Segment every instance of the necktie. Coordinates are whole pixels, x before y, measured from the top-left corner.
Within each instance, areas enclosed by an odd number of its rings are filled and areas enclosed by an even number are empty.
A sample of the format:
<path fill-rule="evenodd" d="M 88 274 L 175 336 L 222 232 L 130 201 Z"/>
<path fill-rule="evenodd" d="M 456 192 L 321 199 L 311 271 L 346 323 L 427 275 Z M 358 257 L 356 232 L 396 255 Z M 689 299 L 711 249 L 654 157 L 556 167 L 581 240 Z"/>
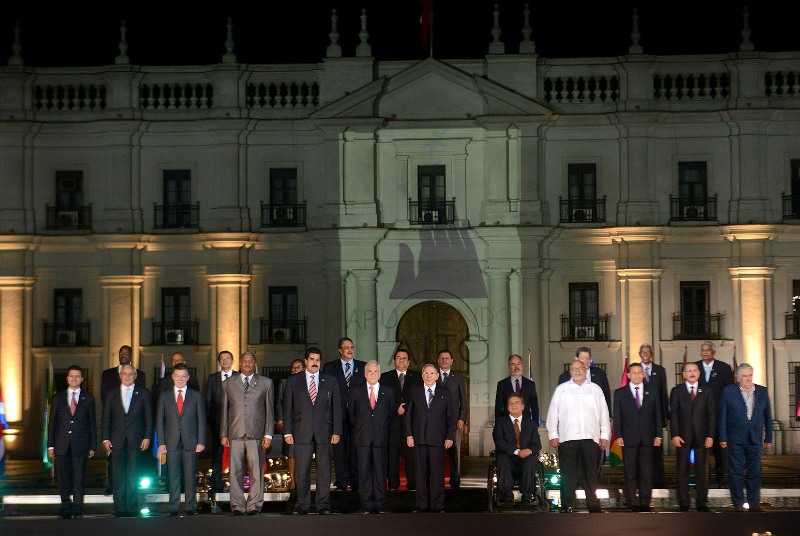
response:
<path fill-rule="evenodd" d="M 401 392 L 404 387 L 405 374 L 404 372 L 399 374 L 399 381 Z"/>
<path fill-rule="evenodd" d="M 345 380 L 348 387 L 349 388 L 352 375 L 350 369 L 350 363 L 346 363 L 345 366 Z"/>
<path fill-rule="evenodd" d="M 427 390 L 428 394 L 428 407 L 430 408 L 433 398 L 433 393 L 432 388 L 428 388 Z"/>
<path fill-rule="evenodd" d="M 443 378 L 442 382 L 445 386 L 447 384 L 448 378 L 448 373 L 444 372 L 446 373 L 443 373 Z"/>
<path fill-rule="evenodd" d="M 691 386 L 690 389 L 690 393 L 691 401 L 694 402 L 696 397 L 694 389 L 696 388 L 693 386 Z"/>
<path fill-rule="evenodd" d="M 312 405 L 314 405 L 316 401 L 317 395 L 317 388 L 315 382 L 314 375 L 312 375 L 310 379 L 309 390 L 309 394 L 311 401 Z"/>
<path fill-rule="evenodd" d="M 650 368 L 648 365 L 647 367 L 645 367 L 646 376 L 645 380 L 649 382 L 650 376 Z"/>
<path fill-rule="evenodd" d="M 78 392 L 74 391 L 72 393 L 72 397 L 70 405 L 70 409 L 71 415 L 75 416 L 74 415 L 76 411 L 77 407 L 77 393 Z"/>
<path fill-rule="evenodd" d="M 520 439 L 521 432 L 519 423 L 519 419 L 514 418 L 514 432 L 516 444 L 517 449 L 521 448 Z"/>
<path fill-rule="evenodd" d="M 637 409 L 641 409 L 641 401 L 639 393 L 639 386 L 635 387 L 635 397 L 636 401 Z"/>
<path fill-rule="evenodd" d="M 182 415 L 184 400 L 182 394 L 182 390 L 179 390 L 176 402 L 178 416 Z"/>
<path fill-rule="evenodd" d="M 227 379 L 228 375 L 228 373 L 223 373 L 223 375 L 222 380 L 225 381 Z"/>
<path fill-rule="evenodd" d="M 520 381 L 521 380 L 517 379 L 515 381 L 515 393 L 520 393 L 521 388 L 520 385 Z"/>
<path fill-rule="evenodd" d="M 371 409 L 375 410 L 374 409 L 376 405 L 376 399 L 374 390 L 374 386 L 369 386 L 369 398 Z"/>
<path fill-rule="evenodd" d="M 131 399 L 131 387 L 127 387 L 125 391 L 125 413 L 128 413 L 129 411 Z"/>
<path fill-rule="evenodd" d="M 249 391 L 250 385 L 249 379 L 246 377 L 245 376 L 244 383 L 244 387 L 246 392 Z"/>

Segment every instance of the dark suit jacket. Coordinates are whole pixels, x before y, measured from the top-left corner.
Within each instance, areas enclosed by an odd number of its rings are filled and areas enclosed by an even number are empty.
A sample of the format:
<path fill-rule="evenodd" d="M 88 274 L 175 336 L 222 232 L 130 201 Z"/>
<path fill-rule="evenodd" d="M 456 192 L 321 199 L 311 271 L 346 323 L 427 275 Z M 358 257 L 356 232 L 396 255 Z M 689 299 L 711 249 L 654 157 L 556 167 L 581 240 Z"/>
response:
<path fill-rule="evenodd" d="M 760 444 L 773 442 L 772 419 L 772 414 L 767 388 L 755 384 L 754 403 L 752 418 L 748 421 L 746 413 L 746 406 L 738 382 L 724 389 L 719 410 L 718 430 L 717 441 L 735 444 Z"/>
<path fill-rule="evenodd" d="M 290 375 L 286 381 L 283 410 L 284 414 L 284 435 L 292 435 L 295 444 L 311 444 L 315 439 L 317 443 L 324 444 L 329 443 L 331 434 L 341 435 L 343 422 L 342 412 L 346 406 L 342 406 L 338 385 L 335 379 L 322 373 L 318 374 L 317 396 L 316 403 L 312 405 L 308 392 L 306 380 L 306 372 Z"/>
<path fill-rule="evenodd" d="M 710 387 L 713 393 L 715 405 L 718 406 L 722 398 L 723 389 L 727 386 L 733 384 L 733 372 L 731 367 L 726 363 L 719 360 L 715 359 L 712 368 L 711 376 L 708 382 L 706 382 L 704 365 L 702 360 L 695 362 L 699 368 L 700 374 L 699 383 L 701 387 L 706 386 Z"/>
<path fill-rule="evenodd" d="M 716 430 L 716 408 L 712 392 L 706 388 L 699 387 L 695 402 L 691 403 L 691 398 L 684 382 L 672 389 L 670 397 L 670 430 L 672 438 L 679 436 L 685 441 L 684 448 L 703 448 L 706 437 L 714 437 Z"/>
<path fill-rule="evenodd" d="M 493 431 L 493 437 L 495 445 L 495 449 L 512 457 L 516 448 L 517 450 L 513 423 L 510 417 L 506 414 L 496 419 Z M 538 432 L 538 423 L 523 415 L 520 422 L 520 448 L 525 449 L 531 449 L 535 457 L 541 448 L 541 442 Z"/>
<path fill-rule="evenodd" d="M 397 410 L 394 391 L 391 387 L 380 384 L 376 397 L 376 405 L 373 410 L 370 406 L 368 388 L 366 384 L 351 391 L 348 409 L 350 420 L 353 424 L 353 438 L 355 446 L 365 446 L 388 447 L 389 424 Z"/>
<path fill-rule="evenodd" d="M 591 367 L 590 370 L 591 378 L 591 382 L 599 386 L 603 392 L 610 413 L 612 411 L 610 389 L 610 387 L 606 373 L 601 369 L 597 367 Z M 571 377 L 568 370 L 566 371 L 559 376 L 558 381 L 558 385 L 570 381 Z"/>
<path fill-rule="evenodd" d="M 463 373 L 451 369 L 448 374 L 448 380 L 446 386 L 442 382 L 442 377 L 440 372 L 439 384 L 444 386 L 450 391 L 452 398 L 453 406 L 457 416 L 457 420 L 467 422 L 467 412 L 469 404 L 466 393 L 466 381 Z"/>
<path fill-rule="evenodd" d="M 81 388 L 75 415 L 71 415 L 67 394 L 67 390 L 58 393 L 52 398 L 48 429 L 48 448 L 53 447 L 55 455 L 65 455 L 71 446 L 73 456 L 88 456 L 89 451 L 96 451 L 97 435 L 95 407 L 94 397 Z"/>
<path fill-rule="evenodd" d="M 662 416 L 665 420 L 669 418 L 669 405 L 668 398 L 669 394 L 667 390 L 667 374 L 665 368 L 662 366 L 651 362 L 651 374 L 649 380 L 646 381 L 647 386 L 655 392 L 660 403 Z"/>
<path fill-rule="evenodd" d="M 320 371 L 336 380 L 340 397 L 340 406 L 342 409 L 342 418 L 345 422 L 349 422 L 349 417 L 346 409 L 349 396 L 349 391 L 357 387 L 366 383 L 365 372 L 366 362 L 355 359 L 350 360 L 353 366 L 351 381 L 349 388 L 346 383 L 342 366 L 341 360 L 338 356 L 335 360 L 326 362 Z"/>
<path fill-rule="evenodd" d="M 209 375 L 206 384 L 205 405 L 207 421 L 215 435 L 219 435 L 222 419 L 223 405 L 223 391 L 222 372 L 220 371 Z M 231 370 L 231 376 L 227 377 L 230 379 L 238 373 L 234 370 Z"/>
<path fill-rule="evenodd" d="M 401 390 L 397 372 L 393 369 L 382 373 L 380 379 L 380 384 L 392 388 L 394 395 L 394 400 L 397 408 L 404 403 L 408 403 L 410 399 L 411 387 L 422 382 L 421 376 L 419 372 L 408 369 L 404 380 L 403 389 Z M 397 415 L 395 410 L 390 426 L 390 430 L 401 430 L 405 435 L 404 428 L 405 415 Z M 408 409 L 406 404 L 405 409 Z"/>
<path fill-rule="evenodd" d="M 153 422 L 153 415 L 151 395 L 146 388 L 134 385 L 134 390 L 132 395 L 128 414 L 124 410 L 124 405 L 120 389 L 117 387 L 117 394 L 110 393 L 103 407 L 102 420 L 102 438 L 110 440 L 114 451 L 126 448 L 131 449 L 138 449 L 143 439 L 148 439 L 152 438 Z"/>
<path fill-rule="evenodd" d="M 641 409 L 637 408 L 634 395 L 628 385 L 618 388 L 614 395 L 614 430 L 616 438 L 623 438 L 625 447 L 644 446 L 653 446 L 654 439 L 661 436 L 661 431 L 663 419 L 661 412 L 661 406 L 658 397 L 659 393 L 643 383 L 640 387 Z"/>
<path fill-rule="evenodd" d="M 196 390 L 186 389 L 182 414 L 178 417 L 176 402 L 172 392 L 162 393 L 157 404 L 156 423 L 159 446 L 166 445 L 169 451 L 177 451 L 179 443 L 182 444 L 183 450 L 194 451 L 197 444 L 205 444 L 206 420 L 202 395 Z"/>
<path fill-rule="evenodd" d="M 437 446 L 443 446 L 446 439 L 455 441 L 455 429 L 458 418 L 452 400 L 452 396 L 449 390 L 437 383 L 433 400 L 429 409 L 427 402 L 427 387 L 422 383 L 412 386 L 411 398 L 406 407 L 405 433 L 407 437 L 412 435 L 416 446 L 424 445 Z"/>
<path fill-rule="evenodd" d="M 120 386 L 121 382 L 119 378 L 119 366 L 103 370 L 101 380 L 101 403 L 105 406 L 107 394 Z M 136 368 L 137 372 L 137 375 L 134 383 L 136 387 L 146 388 L 146 373 Z"/>
<path fill-rule="evenodd" d="M 532 419 L 538 427 L 540 416 L 538 402 L 538 397 L 535 382 L 522 376 L 521 381 L 521 393 L 525 407 L 523 411 L 523 417 L 527 419 Z M 496 391 L 495 410 L 495 421 L 503 416 L 508 415 L 507 406 L 508 397 L 515 392 L 510 376 L 498 382 Z"/>

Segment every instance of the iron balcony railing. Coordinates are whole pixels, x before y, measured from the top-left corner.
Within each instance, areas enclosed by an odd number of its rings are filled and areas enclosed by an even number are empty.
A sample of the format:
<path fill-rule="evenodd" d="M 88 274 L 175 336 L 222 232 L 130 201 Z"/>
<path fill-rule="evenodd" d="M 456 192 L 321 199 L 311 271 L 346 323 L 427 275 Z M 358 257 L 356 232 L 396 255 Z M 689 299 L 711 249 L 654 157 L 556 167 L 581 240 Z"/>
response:
<path fill-rule="evenodd" d="M 561 314 L 561 321 L 562 332 L 561 337 L 561 341 L 604 341 L 609 340 L 608 331 L 608 324 L 610 315 L 597 315 Z"/>
<path fill-rule="evenodd" d="M 90 322 L 71 322 L 69 323 L 44 323 L 45 335 L 44 346 L 90 346 L 91 336 Z"/>
<path fill-rule="evenodd" d="M 722 338 L 721 326 L 724 315 L 720 313 L 714 314 L 683 314 L 677 313 L 673 315 L 673 339 L 690 339 L 694 340 L 705 339 L 718 339 Z"/>
<path fill-rule="evenodd" d="M 199 228 L 199 203 L 194 204 L 184 203 L 173 203 L 160 205 L 155 204 L 154 209 L 154 228 L 159 229 L 194 229 Z"/>
<path fill-rule="evenodd" d="M 707 197 L 674 197 L 670 194 L 669 198 L 670 206 L 670 221 L 717 221 L 717 196 Z"/>
<path fill-rule="evenodd" d="M 153 328 L 152 339 L 154 345 L 178 345 L 197 344 L 198 340 L 198 331 L 199 321 L 174 322 L 153 322 Z"/>
<path fill-rule="evenodd" d="M 46 204 L 46 230 L 91 230 L 92 226 L 92 204 L 84 206 L 68 207 L 50 206 Z"/>
<path fill-rule="evenodd" d="M 566 199 L 559 197 L 560 211 L 560 223 L 601 223 L 606 221 L 606 198 L 599 199 L 591 198 L 568 198 Z"/>
<path fill-rule="evenodd" d="M 306 223 L 306 204 L 266 204 L 261 202 L 261 227 L 304 227 Z"/>
<path fill-rule="evenodd" d="M 413 225 L 440 224 L 452 224 L 455 220 L 454 216 L 455 198 L 450 201 L 433 201 L 422 203 L 409 198 L 409 222 Z"/>
<path fill-rule="evenodd" d="M 292 321 L 287 321 L 273 322 L 268 319 L 260 319 L 261 329 L 261 343 L 284 344 L 303 344 L 307 342 L 306 332 L 308 317 L 302 317 L 304 318 Z"/>

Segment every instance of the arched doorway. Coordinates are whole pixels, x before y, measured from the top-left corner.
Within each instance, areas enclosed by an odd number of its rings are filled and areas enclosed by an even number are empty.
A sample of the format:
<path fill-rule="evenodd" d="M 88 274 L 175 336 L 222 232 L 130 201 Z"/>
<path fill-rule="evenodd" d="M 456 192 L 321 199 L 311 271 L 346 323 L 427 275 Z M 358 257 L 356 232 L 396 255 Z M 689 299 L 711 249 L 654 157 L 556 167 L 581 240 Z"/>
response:
<path fill-rule="evenodd" d="M 457 309 L 443 302 L 437 301 L 425 301 L 410 308 L 399 321 L 396 336 L 399 346 L 408 349 L 411 359 L 411 369 L 420 370 L 424 364 L 429 363 L 436 365 L 438 352 L 447 348 L 453 356 L 453 369 L 464 373 L 466 379 L 467 403 L 469 407 L 470 393 L 469 370 L 469 350 L 466 343 L 469 337 L 469 330 L 466 322 Z M 462 453 L 468 456 L 469 440 L 469 416 L 462 434 Z"/>

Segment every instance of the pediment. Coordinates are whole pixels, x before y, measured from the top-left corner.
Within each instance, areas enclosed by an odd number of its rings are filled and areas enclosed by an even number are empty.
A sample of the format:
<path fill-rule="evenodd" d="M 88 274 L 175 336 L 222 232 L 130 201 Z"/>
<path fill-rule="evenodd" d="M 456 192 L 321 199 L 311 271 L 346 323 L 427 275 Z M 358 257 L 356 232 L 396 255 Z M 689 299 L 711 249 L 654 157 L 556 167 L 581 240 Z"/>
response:
<path fill-rule="evenodd" d="M 470 74 L 434 59 L 427 59 L 391 77 L 383 77 L 314 112 L 311 117 L 317 119 L 352 118 L 380 118 L 400 120 L 440 120 L 473 118 L 487 116 L 551 115 L 552 111 L 534 101 L 482 77 Z"/>

